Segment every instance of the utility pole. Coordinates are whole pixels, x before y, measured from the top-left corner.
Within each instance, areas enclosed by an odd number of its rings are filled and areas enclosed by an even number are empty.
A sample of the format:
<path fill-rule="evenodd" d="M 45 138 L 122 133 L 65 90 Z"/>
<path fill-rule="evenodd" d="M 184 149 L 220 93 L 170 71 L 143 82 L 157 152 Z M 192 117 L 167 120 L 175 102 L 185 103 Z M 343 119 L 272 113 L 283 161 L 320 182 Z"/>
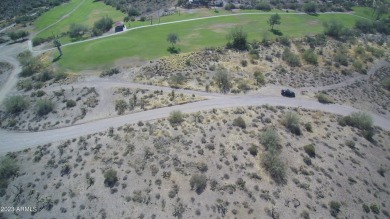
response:
<path fill-rule="evenodd" d="M 150 25 L 154 24 L 153 23 L 153 16 L 150 16 L 150 21 L 151 21 Z"/>

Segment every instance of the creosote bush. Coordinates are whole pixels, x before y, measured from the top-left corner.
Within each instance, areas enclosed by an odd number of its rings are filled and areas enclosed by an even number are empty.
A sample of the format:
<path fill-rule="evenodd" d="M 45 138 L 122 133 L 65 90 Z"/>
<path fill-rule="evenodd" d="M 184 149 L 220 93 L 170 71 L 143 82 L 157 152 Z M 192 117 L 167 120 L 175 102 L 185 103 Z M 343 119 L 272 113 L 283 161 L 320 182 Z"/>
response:
<path fill-rule="evenodd" d="M 117 172 L 115 170 L 111 169 L 107 170 L 104 174 L 104 178 L 105 178 L 104 182 L 105 186 L 109 187 L 113 187 L 116 183 L 118 181 Z"/>
<path fill-rule="evenodd" d="M 299 121 L 300 119 L 298 115 L 296 113 L 292 112 L 288 112 L 284 114 L 282 120 L 282 124 L 292 133 L 297 135 L 301 135 L 301 130 L 299 125 Z"/>
<path fill-rule="evenodd" d="M 5 157 L 0 160 L 0 197 L 4 196 L 6 194 L 6 190 L 8 186 L 9 180 L 13 178 L 17 173 L 19 169 L 19 167 L 16 161 L 12 158 L 8 156 Z"/>
<path fill-rule="evenodd" d="M 241 117 L 237 117 L 237 118 L 233 120 L 233 125 L 236 126 L 240 127 L 240 128 L 244 129 L 246 128 L 246 124 L 244 119 Z"/>
<path fill-rule="evenodd" d="M 282 147 L 280 144 L 280 139 L 278 134 L 276 130 L 272 128 L 268 128 L 265 132 L 263 132 L 261 136 L 260 141 L 263 145 L 267 151 L 275 151 L 279 152 L 282 148 Z"/>
<path fill-rule="evenodd" d="M 180 111 L 174 111 L 170 113 L 169 119 L 168 119 L 171 125 L 180 125 L 184 120 L 184 116 L 182 112 Z"/>
<path fill-rule="evenodd" d="M 67 108 L 71 108 L 75 106 L 76 106 L 77 102 L 76 104 L 76 101 L 72 100 L 67 100 L 66 104 Z"/>
<path fill-rule="evenodd" d="M 280 159 L 277 154 L 275 154 L 268 152 L 269 153 L 265 153 L 263 158 L 262 161 L 264 166 L 269 173 L 272 178 L 275 182 L 279 184 L 283 184 L 286 183 L 286 170 L 285 165 Z"/>
<path fill-rule="evenodd" d="M 320 103 L 329 104 L 334 103 L 332 99 L 327 95 L 323 93 L 319 93 L 317 96 L 317 98 Z"/>
<path fill-rule="evenodd" d="M 301 65 L 300 61 L 299 56 L 298 56 L 293 53 L 287 48 L 286 48 L 283 53 L 282 56 L 283 61 L 285 61 L 289 66 L 293 67 L 297 67 Z"/>
<path fill-rule="evenodd" d="M 115 105 L 115 110 L 119 113 L 117 114 L 122 115 L 128 107 L 128 104 L 123 100 L 116 100 Z"/>
<path fill-rule="evenodd" d="M 374 134 L 373 124 L 373 120 L 371 116 L 366 113 L 360 112 L 354 112 L 349 115 L 344 117 L 339 120 L 339 124 L 342 126 L 348 125 L 356 128 L 360 129 L 363 135 L 367 140 L 371 141 L 373 140 L 372 138 Z"/>
<path fill-rule="evenodd" d="M 28 106 L 28 102 L 21 96 L 14 96 L 7 98 L 5 101 L 6 112 L 8 113 L 15 114 L 19 113 L 25 110 Z"/>
<path fill-rule="evenodd" d="M 46 115 L 51 112 L 54 108 L 54 105 L 50 100 L 46 99 L 40 99 L 42 100 L 38 100 L 36 104 L 36 112 L 38 116 L 42 116 Z"/>
<path fill-rule="evenodd" d="M 340 203 L 335 201 L 331 201 L 329 204 L 330 209 L 330 213 L 333 217 L 337 217 L 337 216 L 340 211 L 340 207 L 341 207 Z"/>
<path fill-rule="evenodd" d="M 190 182 L 191 190 L 196 189 L 194 190 L 198 193 L 196 194 L 201 194 L 203 192 L 207 185 L 207 177 L 205 175 L 201 174 L 195 174 L 191 177 Z"/>
<path fill-rule="evenodd" d="M 308 144 L 310 145 L 305 145 L 304 148 L 305 152 L 311 157 L 312 157 L 312 158 L 316 156 L 314 144 Z"/>

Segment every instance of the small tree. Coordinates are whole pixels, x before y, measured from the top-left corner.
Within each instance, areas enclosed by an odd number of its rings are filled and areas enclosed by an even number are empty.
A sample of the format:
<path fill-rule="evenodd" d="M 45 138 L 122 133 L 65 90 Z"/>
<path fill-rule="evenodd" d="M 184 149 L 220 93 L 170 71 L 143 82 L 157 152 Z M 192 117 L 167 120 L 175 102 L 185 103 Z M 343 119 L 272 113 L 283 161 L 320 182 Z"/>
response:
<path fill-rule="evenodd" d="M 227 46 L 229 48 L 231 48 L 239 50 L 247 50 L 248 47 L 247 42 L 247 33 L 243 31 L 242 27 L 239 27 L 232 29 L 227 36 L 228 41 Z"/>
<path fill-rule="evenodd" d="M 231 86 L 230 80 L 231 80 L 226 70 L 222 69 L 219 69 L 216 74 L 215 76 L 215 80 L 221 92 L 226 93 L 230 90 Z"/>
<path fill-rule="evenodd" d="M 244 119 L 240 116 L 233 120 L 233 125 L 236 126 L 240 127 L 240 128 L 244 129 L 246 128 L 246 124 Z"/>
<path fill-rule="evenodd" d="M 272 15 L 271 16 L 268 21 L 268 23 L 271 27 L 271 31 L 275 30 L 274 29 L 274 25 L 278 25 L 281 24 L 281 18 L 279 14 L 277 13 Z"/>
<path fill-rule="evenodd" d="M 172 44 L 172 48 L 174 48 L 176 43 L 179 41 L 180 41 L 180 40 L 177 34 L 175 33 L 169 33 L 167 37 L 167 41 Z"/>
<path fill-rule="evenodd" d="M 118 181 L 117 172 L 115 170 L 111 169 L 107 170 L 104 174 L 104 178 L 105 178 L 104 182 L 105 186 L 109 187 L 113 187 L 116 183 Z"/>
<path fill-rule="evenodd" d="M 72 38 L 79 38 L 83 36 L 88 30 L 89 29 L 85 26 L 81 24 L 77 24 L 73 23 L 70 25 L 69 32 L 69 36 Z"/>
<path fill-rule="evenodd" d="M 16 160 L 8 156 L 6 156 L 0 160 L 0 197 L 4 196 L 6 194 L 6 190 L 8 186 L 9 180 L 11 180 L 17 173 L 19 169 L 18 162 L 17 164 Z"/>
<path fill-rule="evenodd" d="M 301 130 L 299 124 L 299 117 L 296 113 L 292 112 L 288 112 L 284 114 L 282 120 L 282 124 L 289 130 L 294 134 L 299 135 L 301 135 Z"/>
<path fill-rule="evenodd" d="M 16 114 L 21 112 L 25 110 L 28 106 L 28 102 L 21 96 L 12 96 L 5 100 L 5 104 L 6 110 L 7 113 Z"/>
<path fill-rule="evenodd" d="M 260 141 L 262 143 L 266 150 L 271 152 L 272 153 L 278 154 L 281 151 L 282 147 L 280 144 L 280 138 L 276 130 L 272 128 L 268 128 L 266 131 L 261 134 Z"/>
<path fill-rule="evenodd" d="M 342 35 L 344 31 L 344 26 L 340 21 L 336 20 L 331 20 L 327 22 L 324 22 L 323 27 L 324 25 L 324 33 L 329 36 L 334 37 L 334 38 L 339 39 Z"/>

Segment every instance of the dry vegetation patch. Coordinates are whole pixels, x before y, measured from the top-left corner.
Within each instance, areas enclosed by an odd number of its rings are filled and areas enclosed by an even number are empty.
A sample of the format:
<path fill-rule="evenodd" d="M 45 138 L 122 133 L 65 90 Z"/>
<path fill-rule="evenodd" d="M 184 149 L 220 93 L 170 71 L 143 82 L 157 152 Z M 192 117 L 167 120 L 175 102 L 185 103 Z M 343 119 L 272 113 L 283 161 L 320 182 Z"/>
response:
<path fill-rule="evenodd" d="M 5 206 L 36 206 L 38 210 L 33 216 L 42 218 L 59 217 L 97 217 L 114 218 L 139 217 L 143 218 L 202 217 L 236 217 L 243 218 L 262 217 L 296 218 L 300 217 L 325 218 L 350 216 L 356 218 L 388 215 L 389 197 L 389 175 L 385 167 L 389 166 L 390 132 L 375 128 L 374 143 L 367 141 L 357 129 L 348 126 L 342 127 L 337 122 L 338 116 L 320 112 L 280 107 L 264 106 L 213 110 L 192 114 L 181 115 L 180 122 L 172 126 L 170 119 L 165 119 L 128 125 L 54 144 L 45 145 L 10 154 L 19 166 L 19 174 L 12 179 L 0 200 Z M 283 118 L 292 111 L 299 118 L 297 122 L 300 127 L 312 124 L 310 131 L 301 127 L 301 136 L 291 133 Z M 283 184 L 275 184 L 276 178 L 271 175 L 278 165 L 285 165 Z M 278 148 L 280 158 L 277 162 L 273 156 L 265 158 L 273 146 Z M 32 217 L 31 213 L 19 212 L 19 217 Z M 1 213 L 3 217 L 10 217 L 10 213 Z"/>

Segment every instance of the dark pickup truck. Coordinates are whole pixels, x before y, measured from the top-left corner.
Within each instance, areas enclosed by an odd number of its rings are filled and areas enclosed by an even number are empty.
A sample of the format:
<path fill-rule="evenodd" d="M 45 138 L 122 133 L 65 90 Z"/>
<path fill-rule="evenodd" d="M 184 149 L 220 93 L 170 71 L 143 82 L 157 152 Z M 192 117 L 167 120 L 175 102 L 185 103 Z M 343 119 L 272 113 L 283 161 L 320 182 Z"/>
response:
<path fill-rule="evenodd" d="M 292 91 L 288 89 L 284 90 L 281 90 L 281 95 L 287 97 L 295 97 L 295 93 Z"/>

